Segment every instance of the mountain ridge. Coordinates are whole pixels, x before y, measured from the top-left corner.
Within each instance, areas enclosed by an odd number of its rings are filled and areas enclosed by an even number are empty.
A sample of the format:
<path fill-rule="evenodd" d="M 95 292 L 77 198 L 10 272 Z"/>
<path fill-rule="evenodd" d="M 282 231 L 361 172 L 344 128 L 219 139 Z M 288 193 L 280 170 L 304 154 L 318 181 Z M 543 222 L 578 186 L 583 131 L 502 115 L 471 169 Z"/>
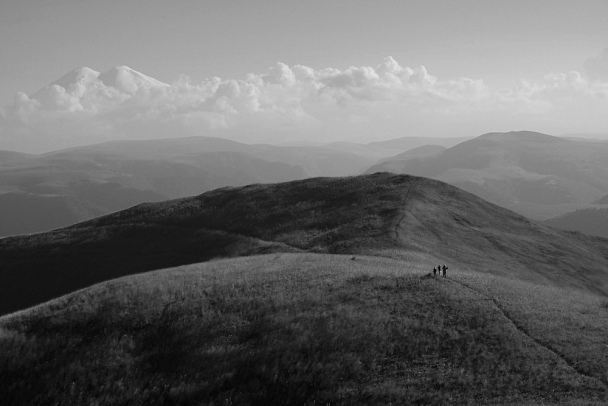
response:
<path fill-rule="evenodd" d="M 529 131 L 503 133 L 489 133 L 461 143 L 449 148 L 437 155 L 408 159 L 385 160 L 371 167 L 366 173 L 387 170 L 438 179 L 462 188 L 492 202 L 533 218 L 541 220 L 590 204 L 608 192 L 608 167 L 605 163 L 608 159 L 608 144 L 603 142 L 575 141 Z"/>
<path fill-rule="evenodd" d="M 5 259 L 0 310 L 5 312 L 28 306 L 94 283 L 128 274 L 224 257 L 262 252 L 266 249 L 361 255 L 375 255 L 406 259 L 411 252 L 430 253 L 435 257 L 466 267 L 480 263 L 493 264 L 491 269 L 480 270 L 498 275 L 574 288 L 606 296 L 608 292 L 608 245 L 605 240 L 551 229 L 447 184 L 425 178 L 379 173 L 371 175 L 343 178 L 314 178 L 284 183 L 222 188 L 194 197 L 159 203 L 148 203 L 55 231 L 27 236 L 0 239 L 0 254 Z M 25 289 L 31 291 L 31 297 L 25 298 L 17 294 Z"/>

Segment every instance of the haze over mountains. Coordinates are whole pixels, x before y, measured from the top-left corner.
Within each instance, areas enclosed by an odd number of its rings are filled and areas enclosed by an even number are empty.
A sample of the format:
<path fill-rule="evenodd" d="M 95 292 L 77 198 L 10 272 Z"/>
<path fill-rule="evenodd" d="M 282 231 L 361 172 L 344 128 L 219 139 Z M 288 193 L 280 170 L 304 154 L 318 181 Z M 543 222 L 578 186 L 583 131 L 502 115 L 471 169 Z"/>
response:
<path fill-rule="evenodd" d="M 544 223 L 550 226 L 566 230 L 577 231 L 590 235 L 598 236 L 608 238 L 608 208 L 587 208 L 573 211 L 544 221 Z"/>
<path fill-rule="evenodd" d="M 41 155 L 32 155 L 4 152 L 0 155 L 0 236 L 36 232 L 68 225 L 148 201 L 158 201 L 194 195 L 219 187 L 285 181 L 320 175 L 337 176 L 359 173 L 372 163 L 371 159 L 331 149 L 319 147 L 282 147 L 267 145 L 249 145 L 216 138 L 194 137 L 189 139 L 137 141 L 121 141 L 60 151 Z"/>
<path fill-rule="evenodd" d="M 452 146 L 460 139 L 432 139 L 410 137 L 367 144 L 339 143 L 315 146 L 277 146 L 265 144 L 245 144 L 220 138 L 206 137 L 192 137 L 177 139 L 128 141 L 117 141 L 57 151 L 39 155 L 0 150 L 0 237 L 43 231 L 65 226 L 129 207 L 141 203 L 190 196 L 220 187 L 285 181 L 317 176 L 336 176 L 355 175 L 361 173 L 380 158 L 430 142 Z"/>
<path fill-rule="evenodd" d="M 493 133 L 474 138 L 429 138 L 412 136 L 364 144 L 340 142 L 311 146 L 248 144 L 208 137 L 175 138 L 171 140 L 116 141 L 51 152 L 39 156 L 8 151 L 0 152 L 0 236 L 36 232 L 64 226 L 148 201 L 158 201 L 197 194 L 219 187 L 292 180 L 315 176 L 340 176 L 385 170 L 435 178 L 463 188 L 488 200 L 532 218 L 543 220 L 584 208 L 608 194 L 606 161 L 608 142 L 575 137 L 561 138 L 524 131 L 508 133 Z M 125 108 L 139 110 L 135 95 L 169 92 L 169 85 L 125 66 L 117 66 L 103 73 L 87 68 L 77 68 L 30 96 L 43 109 L 62 109 L 71 114 L 103 110 L 104 100 L 114 103 L 119 100 Z"/>
<path fill-rule="evenodd" d="M 246 144 L 219 138 L 198 136 L 185 138 L 176 138 L 184 132 L 168 130 L 161 134 L 172 139 L 153 139 L 109 142 L 68 148 L 37 155 L 10 151 L 0 151 L 0 237 L 43 231 L 65 226 L 129 207 L 139 203 L 157 201 L 194 195 L 220 187 L 285 181 L 317 176 L 342 176 L 360 174 L 378 160 L 430 142 L 451 147 L 465 138 L 438 138 L 408 137 L 365 144 L 343 142 L 320 145 L 276 146 L 265 144 Z M 86 67 L 77 68 L 27 97 L 32 109 L 80 117 L 83 123 L 89 122 L 81 136 L 65 141 L 69 145 L 82 145 L 88 131 L 99 132 L 103 140 L 107 135 L 106 122 L 91 122 L 93 115 L 121 122 L 120 114 L 145 114 L 143 99 L 149 101 L 160 95 L 167 95 L 174 91 L 169 85 L 126 66 L 116 66 L 102 73 Z M 35 142 L 36 150 L 45 149 L 45 142 L 56 143 L 64 134 L 48 134 Z M 154 127 L 136 136 L 151 138 L 158 129 Z M 125 133 L 136 134 L 132 129 L 124 128 Z M 116 112 L 110 106 L 122 106 Z M 38 132 L 44 133 L 47 129 L 39 127 Z M 30 110 L 24 107 L 23 114 Z"/>
<path fill-rule="evenodd" d="M 172 84 L 167 84 L 126 66 L 116 66 L 102 73 L 87 67 L 76 68 L 32 94 L 18 93 L 13 104 L 0 108 L 0 149 L 40 153 L 112 140 L 181 138 L 192 136 L 214 136 L 249 143 L 269 143 L 279 144 L 301 140 L 327 143 L 338 140 L 372 140 L 402 138 L 402 131 L 397 129 L 385 130 L 377 128 L 365 117 L 343 108 L 346 99 L 360 100 L 359 89 L 350 94 L 341 83 L 349 76 L 353 76 L 353 87 L 370 86 L 384 93 L 389 89 L 376 82 L 356 84 L 359 69 L 342 74 L 335 70 L 314 71 L 301 66 L 291 68 L 281 63 L 265 75 L 251 75 L 245 80 L 222 80 L 216 77 L 195 86 L 185 77 Z M 390 57 L 376 68 L 382 80 L 395 86 L 395 80 L 404 81 L 405 91 L 409 92 L 421 85 L 428 72 L 422 67 L 418 69 L 402 68 Z M 415 137 L 425 136 L 416 130 L 414 134 L 403 134 Z M 370 67 L 360 71 L 368 75 Z M 344 147 L 351 142 L 337 142 Z M 454 146 L 454 141 L 445 141 Z"/>
<path fill-rule="evenodd" d="M 148 201 L 158 201 L 194 195 L 219 187 L 293 180 L 316 176 L 340 176 L 387 171 L 417 175 L 439 179 L 469 191 L 485 199 L 534 219 L 544 220 L 586 208 L 600 208 L 608 192 L 608 143 L 603 141 L 560 138 L 533 132 L 488 133 L 472 139 L 409 137 L 365 144 L 347 143 L 333 143 L 322 145 L 291 145 L 245 144 L 220 138 L 202 137 L 162 140 L 118 141 L 63 150 L 37 155 L 0 150 L 0 237 L 47 230 L 68 225 Z M 565 228 L 600 235 L 590 228 L 572 227 L 572 222 Z M 94 73 L 92 81 L 100 80 Z M 86 82 L 88 76 L 81 76 L 81 80 Z M 565 222 L 552 223 L 559 227 Z"/>
<path fill-rule="evenodd" d="M 368 173 L 385 170 L 397 173 L 404 173 L 438 179 L 462 188 L 498 205 L 511 209 L 532 218 L 545 219 L 590 205 L 608 193 L 608 143 L 601 141 L 585 141 L 566 139 L 528 131 L 517 132 L 485 134 L 434 154 L 423 156 L 400 156 L 380 162 L 369 169 Z"/>

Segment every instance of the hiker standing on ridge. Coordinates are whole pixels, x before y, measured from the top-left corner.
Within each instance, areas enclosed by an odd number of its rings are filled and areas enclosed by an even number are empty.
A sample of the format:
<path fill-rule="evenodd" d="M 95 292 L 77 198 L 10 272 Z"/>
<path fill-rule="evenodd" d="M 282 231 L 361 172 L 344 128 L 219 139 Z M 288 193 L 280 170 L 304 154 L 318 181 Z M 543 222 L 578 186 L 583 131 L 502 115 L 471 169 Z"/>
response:
<path fill-rule="evenodd" d="M 437 268 L 435 266 L 433 269 L 433 275 L 435 276 L 437 272 Z"/>
<path fill-rule="evenodd" d="M 446 272 L 448 268 L 445 263 L 442 268 L 443 273 L 443 277 L 446 277 Z"/>

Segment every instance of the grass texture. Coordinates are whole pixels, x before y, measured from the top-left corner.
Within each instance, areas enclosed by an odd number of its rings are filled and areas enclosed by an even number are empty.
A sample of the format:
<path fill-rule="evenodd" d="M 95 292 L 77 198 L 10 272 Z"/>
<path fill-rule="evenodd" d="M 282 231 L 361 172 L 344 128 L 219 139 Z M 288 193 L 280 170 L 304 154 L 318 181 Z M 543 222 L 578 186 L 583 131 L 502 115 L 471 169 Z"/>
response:
<path fill-rule="evenodd" d="M 426 264 L 437 260 L 428 256 L 409 261 L 374 257 L 314 254 L 274 254 L 216 261 L 126 277 L 81 290 L 48 303 L 0 319 L 0 394 L 3 404 L 289 405 L 326 405 L 561 404 L 602 404 L 606 399 L 607 364 L 597 356 L 599 350 L 604 357 L 608 326 L 603 321 L 608 315 L 605 303 L 594 296 L 451 268 L 447 278 L 430 277 Z M 578 324 L 567 327 L 582 312 L 587 330 L 581 331 Z M 583 338 L 587 344 L 579 346 L 574 342 Z"/>

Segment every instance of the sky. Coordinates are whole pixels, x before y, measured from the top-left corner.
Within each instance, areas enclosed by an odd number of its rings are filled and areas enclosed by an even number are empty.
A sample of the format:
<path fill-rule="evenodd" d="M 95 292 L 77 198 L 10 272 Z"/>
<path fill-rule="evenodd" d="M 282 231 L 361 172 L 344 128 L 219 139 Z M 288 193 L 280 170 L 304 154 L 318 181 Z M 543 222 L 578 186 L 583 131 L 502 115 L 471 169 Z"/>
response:
<path fill-rule="evenodd" d="M 0 8 L 0 149 L 37 153 L 117 139 L 163 138 L 200 135 L 224 137 L 247 143 L 320 142 L 342 141 L 367 142 L 409 136 L 448 137 L 474 136 L 493 131 L 530 130 L 557 135 L 579 133 L 608 136 L 608 1 L 517 0 L 501 1 L 406 0 L 362 1 L 358 0 L 290 1 L 183 0 L 179 1 L 2 0 Z"/>

